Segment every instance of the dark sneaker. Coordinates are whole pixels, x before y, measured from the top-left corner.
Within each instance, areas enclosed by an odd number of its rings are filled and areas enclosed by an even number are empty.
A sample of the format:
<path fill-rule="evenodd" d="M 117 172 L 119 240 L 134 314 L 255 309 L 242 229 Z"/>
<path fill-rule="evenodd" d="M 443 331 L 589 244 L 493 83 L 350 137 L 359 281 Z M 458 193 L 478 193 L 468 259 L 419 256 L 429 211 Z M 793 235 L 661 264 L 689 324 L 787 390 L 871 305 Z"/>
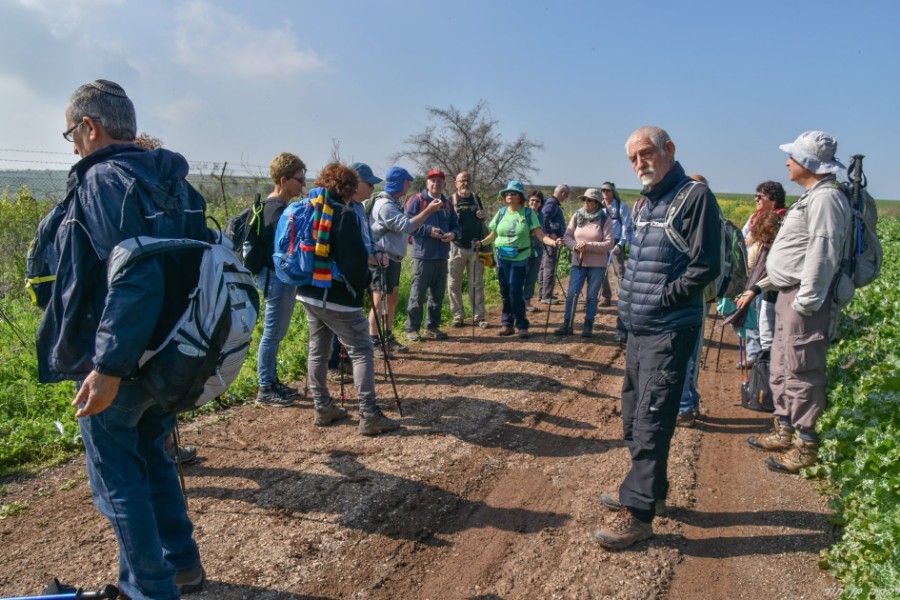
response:
<path fill-rule="evenodd" d="M 426 328 L 424 332 L 424 337 L 429 339 L 438 340 L 446 340 L 449 336 L 444 332 L 439 329 L 435 328 Z"/>
<path fill-rule="evenodd" d="M 173 445 L 169 448 L 165 449 L 166 454 L 171 458 L 178 461 L 183 465 L 189 465 L 195 463 L 198 457 L 198 452 L 196 447 L 190 446 L 181 446 L 177 447 Z"/>
<path fill-rule="evenodd" d="M 799 473 L 802 468 L 809 467 L 816 463 L 817 460 L 818 442 L 804 441 L 798 437 L 796 443 L 786 452 L 780 455 L 769 457 L 766 461 L 767 467 L 773 471 L 794 474 Z"/>
<path fill-rule="evenodd" d="M 585 321 L 580 335 L 583 338 L 589 338 L 593 336 L 593 323 Z"/>
<path fill-rule="evenodd" d="M 387 341 L 389 350 L 391 354 L 396 353 L 405 353 L 409 352 L 409 348 L 398 341 L 392 332 L 388 334 Z"/>
<path fill-rule="evenodd" d="M 618 511 L 623 508 L 617 499 L 605 493 L 601 493 L 599 498 L 602 505 L 609 510 L 614 511 Z M 655 515 L 661 517 L 667 517 L 668 511 L 665 498 L 655 501 Z"/>
<path fill-rule="evenodd" d="M 652 524 L 643 522 L 635 518 L 627 508 L 623 508 L 617 512 L 610 525 L 595 532 L 592 539 L 608 550 L 621 550 L 629 547 L 638 542 L 649 538 L 653 536 Z"/>
<path fill-rule="evenodd" d="M 400 428 L 399 422 L 385 416 L 377 407 L 374 412 L 360 412 L 360 421 L 358 427 L 359 433 L 363 435 L 372 436 L 382 433 L 396 430 Z"/>
<path fill-rule="evenodd" d="M 562 325 L 554 331 L 554 335 L 561 336 L 568 335 L 572 333 L 572 326 L 570 321 L 564 321 Z"/>
<path fill-rule="evenodd" d="M 759 436 L 750 436 L 747 441 L 750 446 L 756 449 L 767 451 L 782 451 L 787 450 L 791 447 L 794 432 L 794 428 L 790 426 L 782 424 L 780 418 L 775 417 L 773 429 L 770 433 Z"/>
<path fill-rule="evenodd" d="M 206 579 L 206 574 L 201 564 L 193 568 L 183 571 L 176 572 L 175 579 L 175 583 L 181 593 L 185 594 L 197 591 L 201 589 Z"/>
<path fill-rule="evenodd" d="M 498 331 L 498 335 L 501 336 L 511 336 L 515 333 L 513 328 L 504 326 Z"/>
<path fill-rule="evenodd" d="M 696 424 L 696 420 L 693 411 L 678 414 L 677 418 L 675 423 L 676 427 L 689 428 L 693 428 Z"/>
<path fill-rule="evenodd" d="M 326 426 L 333 422 L 347 417 L 348 414 L 346 410 L 333 404 L 330 404 L 322 408 L 316 408 L 314 423 L 317 426 Z"/>
<path fill-rule="evenodd" d="M 478 327 L 482 329 L 487 329 L 491 327 L 490 323 L 488 321 L 484 320 L 480 320 L 478 323 Z"/>
<path fill-rule="evenodd" d="M 284 398 L 289 399 L 296 399 L 300 395 L 299 391 L 295 388 L 286 385 L 277 380 L 270 385 L 278 394 Z"/>
<path fill-rule="evenodd" d="M 414 342 L 418 342 L 422 340 L 422 336 L 420 335 L 419 331 L 407 331 L 406 336 L 408 340 Z"/>
<path fill-rule="evenodd" d="M 466 325 L 465 321 L 461 318 L 457 317 L 455 317 L 452 322 L 452 326 L 457 328 L 461 328 L 466 326 Z"/>
<path fill-rule="evenodd" d="M 518 337 L 521 339 L 528 339 L 531 337 L 530 333 L 528 329 L 520 329 L 518 333 Z"/>
<path fill-rule="evenodd" d="M 278 393 L 274 385 L 268 385 L 259 387 L 256 402 L 265 406 L 280 407 L 287 407 L 294 404 L 294 397 L 287 398 Z"/>

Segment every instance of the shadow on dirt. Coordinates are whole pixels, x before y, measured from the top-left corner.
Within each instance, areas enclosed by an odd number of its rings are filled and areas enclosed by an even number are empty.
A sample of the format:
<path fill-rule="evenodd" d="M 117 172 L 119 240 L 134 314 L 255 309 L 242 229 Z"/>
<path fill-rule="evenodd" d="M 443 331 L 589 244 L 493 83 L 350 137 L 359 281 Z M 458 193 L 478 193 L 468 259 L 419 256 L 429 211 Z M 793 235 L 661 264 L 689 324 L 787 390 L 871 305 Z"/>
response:
<path fill-rule="evenodd" d="M 820 551 L 834 542 L 828 534 L 820 532 L 776 535 L 757 535 L 737 537 L 720 537 L 691 540 L 678 535 L 670 534 L 658 535 L 649 544 L 678 548 L 684 555 L 705 558 L 725 558 L 741 556 L 768 555 L 776 555 L 790 553 L 800 553 L 812 555 L 818 555 Z M 642 543 L 633 547 L 635 551 L 647 550 Z"/>
<path fill-rule="evenodd" d="M 320 515 L 335 515 L 334 523 L 357 531 L 413 541 L 432 546 L 444 546 L 449 543 L 436 536 L 479 528 L 493 528 L 521 533 L 535 533 L 548 528 L 560 527 L 570 519 L 570 515 L 515 508 L 500 508 L 469 500 L 436 486 L 391 474 L 371 470 L 361 463 L 357 453 L 333 451 L 324 464 L 336 474 L 309 473 L 282 468 L 206 467 L 201 465 L 190 468 L 190 476 L 200 478 L 220 479 L 224 485 L 193 485 L 188 487 L 188 498 L 207 498 L 248 503 L 288 518 L 302 518 L 306 515 L 315 520 L 331 521 Z"/>
<path fill-rule="evenodd" d="M 232 584 L 207 580 L 202 591 L 204 597 L 213 598 L 249 598 L 255 600 L 333 600 L 338 597 L 314 595 L 304 595 L 252 586 Z M 188 594 L 188 598 L 195 597 Z"/>
<path fill-rule="evenodd" d="M 625 445 L 622 439 L 607 440 L 589 437 L 586 433 L 598 429 L 595 424 L 541 411 L 519 411 L 501 403 L 460 396 L 429 400 L 428 416 L 417 417 L 413 403 L 403 424 L 424 426 L 426 430 L 408 429 L 402 430 L 400 435 L 428 435 L 441 434 L 450 435 L 473 445 L 496 448 L 539 457 L 564 457 L 597 455 Z M 547 429 L 571 430 L 571 435 Z M 541 422 L 550 425 L 541 428 Z"/>
<path fill-rule="evenodd" d="M 744 435 L 764 433 L 771 429 L 772 417 L 765 413 L 746 411 L 749 414 L 753 414 L 760 415 L 757 417 L 752 416 L 735 418 L 729 417 L 724 418 L 704 415 L 700 421 L 700 429 L 705 432 Z"/>

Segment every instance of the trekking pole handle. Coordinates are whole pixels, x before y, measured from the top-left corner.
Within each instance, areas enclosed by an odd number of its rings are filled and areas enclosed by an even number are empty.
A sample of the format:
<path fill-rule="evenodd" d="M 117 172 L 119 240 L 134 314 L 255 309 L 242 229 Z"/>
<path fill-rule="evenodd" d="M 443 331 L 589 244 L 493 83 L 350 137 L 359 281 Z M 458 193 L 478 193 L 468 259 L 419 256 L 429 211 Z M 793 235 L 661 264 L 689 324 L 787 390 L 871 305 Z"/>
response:
<path fill-rule="evenodd" d="M 118 587 L 108 584 L 101 589 L 94 591 L 85 591 L 80 588 L 74 592 L 69 592 L 56 594 L 33 596 L 22 596 L 2 598 L 1 600 L 105 600 L 115 600 L 120 597 Z"/>

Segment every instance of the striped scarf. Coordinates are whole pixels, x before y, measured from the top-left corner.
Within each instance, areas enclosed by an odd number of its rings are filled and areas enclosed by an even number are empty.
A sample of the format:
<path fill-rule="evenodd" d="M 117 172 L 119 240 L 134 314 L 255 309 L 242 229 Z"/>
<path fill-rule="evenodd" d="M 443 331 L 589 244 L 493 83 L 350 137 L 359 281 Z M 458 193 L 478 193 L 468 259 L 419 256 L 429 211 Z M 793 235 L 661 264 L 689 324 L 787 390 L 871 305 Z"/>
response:
<path fill-rule="evenodd" d="M 333 207 L 329 204 L 330 196 L 326 190 L 319 188 L 320 194 L 316 197 L 310 199 L 314 207 L 313 220 L 313 237 L 315 244 L 312 285 L 321 288 L 330 288 L 332 284 L 333 261 L 331 257 L 330 239 L 334 213 Z"/>

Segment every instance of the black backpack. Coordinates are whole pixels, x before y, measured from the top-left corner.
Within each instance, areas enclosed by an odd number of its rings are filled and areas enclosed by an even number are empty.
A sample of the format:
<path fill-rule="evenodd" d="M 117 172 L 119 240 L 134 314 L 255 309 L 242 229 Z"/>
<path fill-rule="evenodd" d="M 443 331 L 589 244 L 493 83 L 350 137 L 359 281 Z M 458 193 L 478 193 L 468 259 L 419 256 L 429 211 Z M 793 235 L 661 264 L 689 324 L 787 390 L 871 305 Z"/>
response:
<path fill-rule="evenodd" d="M 743 407 L 750 410 L 761 412 L 774 412 L 773 395 L 769 384 L 770 368 L 769 350 L 760 353 L 755 363 L 751 369 L 749 381 L 742 384 L 741 401 Z"/>
<path fill-rule="evenodd" d="M 267 265 L 268 259 L 272 253 L 272 240 L 266 240 L 263 228 L 263 211 L 266 203 L 270 201 L 261 202 L 261 195 L 257 193 L 252 205 L 228 221 L 224 232 L 226 236 L 230 238 L 235 252 L 240 257 L 243 264 L 252 274 L 257 274 Z"/>

